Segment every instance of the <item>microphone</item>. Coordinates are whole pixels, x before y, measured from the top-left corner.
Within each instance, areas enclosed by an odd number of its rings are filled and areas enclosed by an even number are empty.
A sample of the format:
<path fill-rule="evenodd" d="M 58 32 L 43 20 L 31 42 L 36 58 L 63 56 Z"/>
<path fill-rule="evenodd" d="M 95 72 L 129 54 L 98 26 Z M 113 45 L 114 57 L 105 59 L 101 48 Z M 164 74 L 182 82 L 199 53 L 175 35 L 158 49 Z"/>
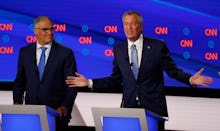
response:
<path fill-rule="evenodd" d="M 133 63 L 130 63 L 131 68 L 133 65 Z"/>

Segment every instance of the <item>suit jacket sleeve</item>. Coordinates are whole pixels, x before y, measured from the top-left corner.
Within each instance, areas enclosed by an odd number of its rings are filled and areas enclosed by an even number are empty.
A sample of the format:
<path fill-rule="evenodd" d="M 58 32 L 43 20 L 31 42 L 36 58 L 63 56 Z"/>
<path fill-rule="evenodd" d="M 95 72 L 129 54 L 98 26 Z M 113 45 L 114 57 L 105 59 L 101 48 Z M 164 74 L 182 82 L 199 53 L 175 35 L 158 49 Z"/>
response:
<path fill-rule="evenodd" d="M 189 80 L 192 75 L 185 72 L 181 69 L 179 69 L 170 56 L 170 53 L 165 43 L 164 45 L 163 43 L 161 58 L 163 70 L 165 70 L 165 71 L 168 75 L 168 76 L 176 79 L 180 81 L 190 85 Z"/>
<path fill-rule="evenodd" d="M 93 90 L 96 91 L 101 91 L 105 90 L 108 91 L 108 89 L 112 90 L 116 90 L 117 91 L 122 90 L 122 75 L 115 57 L 116 57 L 118 56 L 114 55 L 113 66 L 113 70 L 111 76 L 97 79 L 93 79 Z M 117 52 L 117 48 L 115 46 L 113 50 L 114 54 Z"/>
<path fill-rule="evenodd" d="M 64 75 L 66 80 L 67 76 L 74 75 L 75 73 L 76 71 L 77 73 L 76 63 L 74 55 L 72 51 L 71 50 L 65 58 L 64 67 Z M 72 109 L 73 104 L 77 95 L 77 88 L 70 88 L 66 85 L 67 86 L 66 89 L 65 98 L 62 105 L 68 108 L 68 109 Z"/>
<path fill-rule="evenodd" d="M 24 64 L 22 57 L 23 59 L 23 54 L 22 56 L 23 52 L 21 47 L 19 54 L 17 69 L 17 72 L 16 77 L 14 82 L 13 91 L 13 99 L 14 103 L 21 104 L 23 103 L 23 97 L 26 84 L 25 70 L 24 69 L 23 62 Z"/>

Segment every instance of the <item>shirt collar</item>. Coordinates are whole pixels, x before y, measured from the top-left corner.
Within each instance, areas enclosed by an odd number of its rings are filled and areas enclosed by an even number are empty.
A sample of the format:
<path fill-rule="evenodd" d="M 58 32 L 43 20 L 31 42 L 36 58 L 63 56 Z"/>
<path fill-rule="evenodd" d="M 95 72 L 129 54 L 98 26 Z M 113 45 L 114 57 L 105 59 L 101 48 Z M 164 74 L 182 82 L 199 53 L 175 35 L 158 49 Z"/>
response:
<path fill-rule="evenodd" d="M 40 49 L 40 47 L 46 47 L 47 49 L 51 48 L 52 44 L 52 42 L 49 43 L 43 46 L 38 43 L 40 42 L 37 42 L 37 49 Z"/>
<path fill-rule="evenodd" d="M 141 34 L 139 38 L 134 42 L 132 42 L 128 39 L 127 38 L 128 44 L 128 48 L 130 49 L 133 43 L 134 44 L 135 44 L 137 49 L 138 47 L 139 49 L 143 47 L 143 34 Z"/>

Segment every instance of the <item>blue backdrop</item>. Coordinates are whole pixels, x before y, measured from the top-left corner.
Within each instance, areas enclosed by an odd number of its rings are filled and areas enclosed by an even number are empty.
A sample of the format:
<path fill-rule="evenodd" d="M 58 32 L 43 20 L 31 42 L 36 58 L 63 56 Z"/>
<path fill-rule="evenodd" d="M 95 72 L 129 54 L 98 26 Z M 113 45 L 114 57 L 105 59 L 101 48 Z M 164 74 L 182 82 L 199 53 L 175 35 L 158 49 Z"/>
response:
<path fill-rule="evenodd" d="M 36 1 L 24 0 L 20 1 L 16 0 L 7 0 L 0 3 L 0 81 L 14 81 L 17 68 L 18 52 L 21 47 L 36 41 L 33 32 L 33 21 L 37 16 L 44 15 L 48 16 L 54 21 L 55 35 L 55 40 L 73 49 L 77 60 L 78 72 L 90 78 L 96 78 L 110 75 L 112 70 L 112 62 L 113 58 L 112 47 L 125 38 L 123 31 L 122 22 L 121 18 L 123 13 L 128 10 L 135 10 L 141 13 L 144 19 L 144 33 L 146 36 L 159 38 L 165 41 L 172 54 L 172 56 L 178 66 L 188 72 L 193 74 L 203 67 L 206 69 L 203 75 L 214 77 L 214 82 L 209 88 L 220 88 L 220 78 L 218 74 L 220 71 L 220 62 L 219 58 L 220 48 L 220 40 L 219 36 L 220 24 L 220 2 L 217 0 L 196 0 L 192 1 L 184 0 L 128 0 L 110 0 L 106 1 L 102 0 L 40 0 Z M 166 86 L 187 87 L 187 85 L 167 77 L 165 73 L 165 82 Z"/>

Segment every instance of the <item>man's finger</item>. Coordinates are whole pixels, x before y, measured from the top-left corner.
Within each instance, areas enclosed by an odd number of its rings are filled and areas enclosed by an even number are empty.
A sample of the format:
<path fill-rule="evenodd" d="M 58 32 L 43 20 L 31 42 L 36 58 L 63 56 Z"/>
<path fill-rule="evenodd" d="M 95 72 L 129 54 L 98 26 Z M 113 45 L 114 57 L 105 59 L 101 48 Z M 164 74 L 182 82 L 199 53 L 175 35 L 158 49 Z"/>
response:
<path fill-rule="evenodd" d="M 204 68 L 201 68 L 196 74 L 196 75 L 200 75 L 204 70 Z"/>
<path fill-rule="evenodd" d="M 72 76 L 67 76 L 67 79 L 71 80 L 75 78 Z"/>

